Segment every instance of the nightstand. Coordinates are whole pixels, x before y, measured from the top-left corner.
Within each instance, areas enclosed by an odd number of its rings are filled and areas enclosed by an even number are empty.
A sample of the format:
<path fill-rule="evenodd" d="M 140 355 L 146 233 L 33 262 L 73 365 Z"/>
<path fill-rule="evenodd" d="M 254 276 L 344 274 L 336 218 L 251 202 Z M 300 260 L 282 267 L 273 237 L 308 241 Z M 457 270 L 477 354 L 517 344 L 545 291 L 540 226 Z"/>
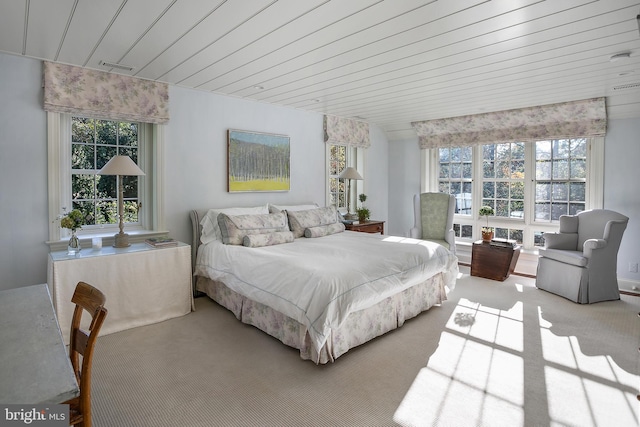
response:
<path fill-rule="evenodd" d="M 501 281 L 505 281 L 514 270 L 520 253 L 520 246 L 510 247 L 497 246 L 480 240 L 473 243 L 472 248 L 471 275 Z"/>
<path fill-rule="evenodd" d="M 346 230 L 359 232 L 372 233 L 377 233 L 384 234 L 384 225 L 385 221 L 368 220 L 370 221 L 356 223 L 352 224 L 345 224 Z"/>
<path fill-rule="evenodd" d="M 83 281 L 101 290 L 107 298 L 105 306 L 109 312 L 99 335 L 104 335 L 185 315 L 191 311 L 193 300 L 191 276 L 191 247 L 183 242 L 171 247 L 154 248 L 144 243 L 133 243 L 130 247 L 124 248 L 104 247 L 98 250 L 90 248 L 83 249 L 75 256 L 68 256 L 66 251 L 50 252 L 48 262 L 48 284 L 65 343 L 68 341 L 70 324 L 74 308 L 71 299 L 76 285 L 79 281 Z"/>

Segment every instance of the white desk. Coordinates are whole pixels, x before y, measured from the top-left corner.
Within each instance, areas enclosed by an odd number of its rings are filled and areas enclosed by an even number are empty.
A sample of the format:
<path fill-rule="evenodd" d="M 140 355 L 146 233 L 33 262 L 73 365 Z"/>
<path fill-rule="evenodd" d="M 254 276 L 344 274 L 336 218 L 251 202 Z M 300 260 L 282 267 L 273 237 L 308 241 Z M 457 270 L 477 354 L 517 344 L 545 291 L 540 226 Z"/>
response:
<path fill-rule="evenodd" d="M 61 403 L 79 395 L 79 390 L 54 312 L 51 299 L 46 285 L 42 284 L 0 291 L 0 404 L 42 404 Z"/>
<path fill-rule="evenodd" d="M 136 243 L 127 248 L 104 247 L 100 250 L 82 249 L 78 256 L 68 256 L 66 251 L 50 252 L 48 264 L 48 284 L 65 342 L 67 344 L 74 305 L 70 301 L 78 281 L 83 281 L 101 290 L 106 296 L 107 317 L 100 331 L 100 336 L 185 315 L 192 310 L 193 302 L 190 246 L 180 242 L 176 247 L 153 248 L 143 243 Z"/>

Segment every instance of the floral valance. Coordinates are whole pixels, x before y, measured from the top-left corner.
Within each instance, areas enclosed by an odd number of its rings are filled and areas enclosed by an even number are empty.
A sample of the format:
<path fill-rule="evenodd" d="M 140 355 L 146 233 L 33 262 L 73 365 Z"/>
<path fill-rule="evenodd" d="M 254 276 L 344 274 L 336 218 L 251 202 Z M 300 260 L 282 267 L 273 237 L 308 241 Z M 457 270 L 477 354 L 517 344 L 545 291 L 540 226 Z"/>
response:
<path fill-rule="evenodd" d="M 604 97 L 585 100 L 518 109 L 411 123 L 418 135 L 421 149 L 448 146 L 466 146 L 487 143 L 496 143 L 518 141 L 531 141 L 583 137 L 604 136 L 606 132 L 606 108 Z"/>
<path fill-rule="evenodd" d="M 48 111 L 114 120 L 136 121 L 150 123 L 165 123 L 169 122 L 168 99 L 168 84 L 134 77 L 44 61 L 44 109 Z"/>
<path fill-rule="evenodd" d="M 365 122 L 329 115 L 325 115 L 324 118 L 325 143 L 335 145 L 353 146 L 361 148 L 368 148 L 370 145 L 369 124 Z"/>

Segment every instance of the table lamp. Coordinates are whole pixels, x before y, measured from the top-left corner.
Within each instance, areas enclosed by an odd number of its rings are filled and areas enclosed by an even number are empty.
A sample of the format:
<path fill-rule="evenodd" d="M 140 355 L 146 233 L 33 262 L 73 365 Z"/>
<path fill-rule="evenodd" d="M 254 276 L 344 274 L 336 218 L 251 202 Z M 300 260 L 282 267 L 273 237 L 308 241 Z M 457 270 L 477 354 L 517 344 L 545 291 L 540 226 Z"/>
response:
<path fill-rule="evenodd" d="M 118 205 L 119 227 L 119 232 L 115 236 L 114 247 L 119 248 L 129 247 L 128 234 L 124 233 L 124 204 L 123 200 L 124 196 L 123 176 L 143 176 L 145 174 L 128 155 L 116 155 L 108 161 L 98 173 L 98 175 L 116 175 L 118 183 Z"/>
<path fill-rule="evenodd" d="M 355 219 L 355 215 L 351 213 L 350 206 L 351 196 L 350 192 L 351 190 L 350 181 L 355 179 L 356 180 L 363 180 L 362 176 L 358 172 L 355 168 L 351 167 L 346 167 L 340 174 L 338 177 L 340 179 L 347 179 L 347 215 L 345 215 L 345 219 Z"/>

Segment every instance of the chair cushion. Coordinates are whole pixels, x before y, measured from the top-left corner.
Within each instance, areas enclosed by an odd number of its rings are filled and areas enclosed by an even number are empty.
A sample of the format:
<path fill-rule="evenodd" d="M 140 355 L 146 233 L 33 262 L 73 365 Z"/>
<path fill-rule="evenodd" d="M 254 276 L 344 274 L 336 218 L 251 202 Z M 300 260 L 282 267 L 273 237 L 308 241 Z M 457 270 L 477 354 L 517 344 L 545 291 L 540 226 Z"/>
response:
<path fill-rule="evenodd" d="M 448 242 L 444 240 L 428 239 L 421 239 L 428 241 L 440 244 L 441 245 L 447 249 L 450 249 L 450 246 Z"/>
<path fill-rule="evenodd" d="M 543 257 L 551 259 L 568 264 L 577 266 L 582 267 L 586 267 L 588 262 L 588 258 L 584 257 L 582 251 L 561 250 L 557 249 L 545 249 L 539 248 L 539 255 Z"/>

